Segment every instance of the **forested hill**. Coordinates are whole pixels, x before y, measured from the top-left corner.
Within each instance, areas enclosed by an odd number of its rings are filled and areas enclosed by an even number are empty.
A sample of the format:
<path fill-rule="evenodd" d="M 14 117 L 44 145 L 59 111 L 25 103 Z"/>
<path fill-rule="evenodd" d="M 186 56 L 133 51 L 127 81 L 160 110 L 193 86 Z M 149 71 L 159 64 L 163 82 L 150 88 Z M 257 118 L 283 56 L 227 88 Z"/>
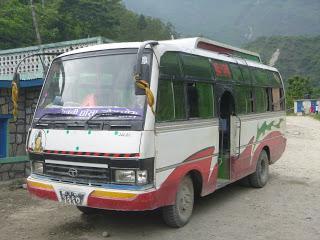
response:
<path fill-rule="evenodd" d="M 121 0 L 52 0 L 48 1 L 34 0 L 36 16 L 38 23 L 41 37 L 43 43 L 49 43 L 97 36 L 101 36 L 118 41 L 139 41 L 149 39 L 169 39 L 175 32 L 172 25 L 165 23 L 158 19 L 137 14 L 126 9 Z M 30 0 L 0 0 L 0 49 L 14 48 L 28 46 L 37 44 L 35 32 L 33 25 L 30 3 Z"/>
<path fill-rule="evenodd" d="M 306 35 L 315 36 L 319 34 L 320 30 L 320 0 L 243 0 L 239 1 L 231 0 L 166 0 L 124 0 L 125 5 L 136 12 L 151 16 L 158 17 L 166 21 L 170 21 L 183 36 L 195 36 L 202 35 L 220 41 L 239 46 L 256 39 L 257 37 L 278 35 L 291 36 Z"/>
<path fill-rule="evenodd" d="M 260 53 L 264 62 L 268 64 L 273 54 L 279 49 L 279 51 L 275 55 L 279 55 L 275 65 L 280 71 L 284 79 L 297 75 L 305 77 L 310 77 L 311 82 L 313 86 L 320 87 L 320 36 L 316 37 L 279 37 L 262 37 L 246 45 L 245 48 Z"/>

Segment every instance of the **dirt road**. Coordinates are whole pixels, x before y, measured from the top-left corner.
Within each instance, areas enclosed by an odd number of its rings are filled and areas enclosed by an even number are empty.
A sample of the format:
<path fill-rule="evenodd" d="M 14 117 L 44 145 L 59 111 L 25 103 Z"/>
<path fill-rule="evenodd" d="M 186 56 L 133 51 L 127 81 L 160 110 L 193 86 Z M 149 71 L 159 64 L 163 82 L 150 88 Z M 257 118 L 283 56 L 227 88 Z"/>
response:
<path fill-rule="evenodd" d="M 31 239 L 35 240 L 46 239 L 58 240 L 67 239 L 95 240 L 104 239 L 103 232 L 107 231 L 111 234 L 110 239 L 151 239 L 155 240 L 162 239 L 168 240 L 175 239 L 236 239 L 305 240 L 320 240 L 320 122 L 307 117 L 288 117 L 288 127 L 287 131 L 288 143 L 287 149 L 282 159 L 272 166 L 270 180 L 266 187 L 262 189 L 254 189 L 239 186 L 235 184 L 220 190 L 207 197 L 200 199 L 196 204 L 194 214 L 190 223 L 182 229 L 170 229 L 162 223 L 159 212 L 131 213 L 124 213 L 108 212 L 99 215 L 88 217 L 82 215 L 75 208 L 54 203 L 31 198 L 24 189 L 10 190 L 5 186 L 0 187 L 0 239 Z"/>

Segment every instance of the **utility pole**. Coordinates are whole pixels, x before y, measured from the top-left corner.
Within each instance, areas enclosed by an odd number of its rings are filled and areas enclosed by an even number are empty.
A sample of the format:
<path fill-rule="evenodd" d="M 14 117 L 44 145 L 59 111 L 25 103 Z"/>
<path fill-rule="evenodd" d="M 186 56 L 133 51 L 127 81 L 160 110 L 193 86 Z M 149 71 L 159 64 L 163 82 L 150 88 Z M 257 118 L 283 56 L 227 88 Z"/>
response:
<path fill-rule="evenodd" d="M 31 10 L 32 14 L 33 24 L 35 29 L 36 35 L 37 40 L 39 45 L 41 46 L 42 43 L 40 34 L 38 24 L 36 17 L 35 8 L 33 2 L 33 0 L 30 0 Z M 44 2 L 43 3 L 44 5 Z"/>

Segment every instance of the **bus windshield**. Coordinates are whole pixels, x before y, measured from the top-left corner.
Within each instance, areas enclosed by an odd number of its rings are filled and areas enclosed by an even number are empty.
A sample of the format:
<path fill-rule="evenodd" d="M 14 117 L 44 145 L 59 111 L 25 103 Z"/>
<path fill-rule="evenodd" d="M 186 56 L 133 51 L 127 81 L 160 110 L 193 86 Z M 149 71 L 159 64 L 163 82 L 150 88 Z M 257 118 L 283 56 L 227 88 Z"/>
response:
<path fill-rule="evenodd" d="M 145 105 L 145 96 L 135 94 L 135 82 L 133 78 L 133 73 L 136 62 L 136 54 L 132 53 L 121 54 L 117 54 L 98 56 L 88 56 L 76 58 L 67 57 L 56 59 L 52 64 L 50 69 L 41 95 L 36 113 L 34 118 L 43 118 L 47 116 L 68 116 L 68 118 L 78 118 L 86 120 L 96 115 L 107 113 L 118 118 L 126 118 L 141 119 Z M 145 61 L 150 61 L 149 57 L 145 56 Z M 111 114 L 113 113 L 121 113 L 119 114 Z"/>

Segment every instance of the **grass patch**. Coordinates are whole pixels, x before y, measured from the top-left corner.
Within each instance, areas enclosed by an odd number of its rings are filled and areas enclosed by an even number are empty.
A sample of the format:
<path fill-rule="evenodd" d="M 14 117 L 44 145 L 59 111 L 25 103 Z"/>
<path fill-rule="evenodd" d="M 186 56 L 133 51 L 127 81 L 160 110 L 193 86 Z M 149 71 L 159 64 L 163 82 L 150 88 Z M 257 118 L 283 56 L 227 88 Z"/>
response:
<path fill-rule="evenodd" d="M 313 117 L 313 118 L 320 121 L 320 114 L 318 114 L 311 117 Z"/>

